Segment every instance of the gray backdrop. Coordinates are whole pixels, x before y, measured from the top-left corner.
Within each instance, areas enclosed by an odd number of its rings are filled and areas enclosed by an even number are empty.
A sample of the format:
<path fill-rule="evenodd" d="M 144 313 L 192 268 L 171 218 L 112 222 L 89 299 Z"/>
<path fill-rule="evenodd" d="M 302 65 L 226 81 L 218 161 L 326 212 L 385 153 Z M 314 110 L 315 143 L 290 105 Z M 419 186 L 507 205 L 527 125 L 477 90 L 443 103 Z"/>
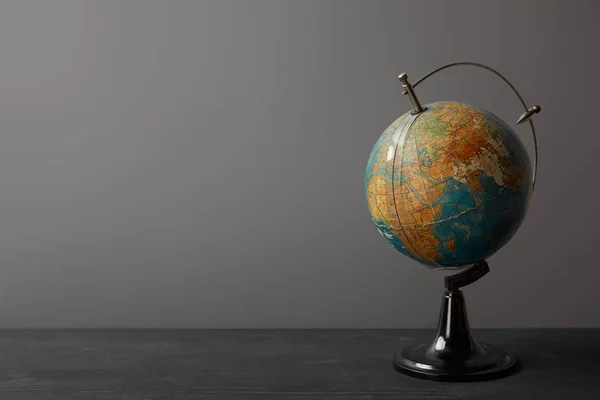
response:
<path fill-rule="evenodd" d="M 600 141 L 598 119 L 600 3 L 592 1 L 281 1 L 15 0 L 0 2 L 0 327 L 310 327 L 431 327 L 437 318 L 444 273 L 428 270 L 398 253 L 378 234 L 368 215 L 363 192 L 364 169 L 372 145 L 387 126 L 410 107 L 395 76 L 404 71 L 414 80 L 439 64 L 468 59 L 492 65 L 513 81 L 530 105 L 539 103 L 544 109 L 536 118 L 541 154 L 538 184 L 526 222 L 511 242 L 489 261 L 493 272 L 466 291 L 473 327 L 555 326 L 600 326 L 598 177 Z M 459 100 L 488 108 L 513 124 L 522 111 L 516 97 L 499 79 L 485 71 L 469 68 L 444 71 L 417 89 L 422 101 Z M 528 127 L 516 129 L 531 150 Z"/>

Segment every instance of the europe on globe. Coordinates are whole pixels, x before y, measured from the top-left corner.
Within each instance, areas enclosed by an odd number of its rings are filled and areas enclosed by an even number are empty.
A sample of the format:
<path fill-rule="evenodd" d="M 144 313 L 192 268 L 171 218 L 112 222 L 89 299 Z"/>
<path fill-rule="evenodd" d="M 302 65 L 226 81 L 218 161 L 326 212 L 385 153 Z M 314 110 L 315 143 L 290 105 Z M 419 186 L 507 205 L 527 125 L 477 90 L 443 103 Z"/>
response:
<path fill-rule="evenodd" d="M 379 232 L 400 252 L 432 268 L 460 268 L 484 260 L 496 252 L 510 240 L 523 221 L 532 191 L 533 173 L 527 151 L 513 130 L 497 116 L 486 110 L 458 102 L 437 102 L 425 106 L 422 113 L 407 112 L 390 125 L 380 137 L 373 148 L 367 164 L 364 187 L 370 214 Z"/>

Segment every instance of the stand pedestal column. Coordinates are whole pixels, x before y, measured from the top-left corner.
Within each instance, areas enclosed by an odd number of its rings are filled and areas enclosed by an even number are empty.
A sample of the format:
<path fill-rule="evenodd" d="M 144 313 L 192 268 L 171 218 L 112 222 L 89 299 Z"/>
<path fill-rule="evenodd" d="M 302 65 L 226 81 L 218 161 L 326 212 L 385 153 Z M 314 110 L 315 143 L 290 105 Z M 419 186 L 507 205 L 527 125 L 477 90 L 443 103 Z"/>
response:
<path fill-rule="evenodd" d="M 463 293 L 459 288 L 467 285 L 479 279 L 489 271 L 488 264 L 484 261 L 473 266 L 461 273 L 446 278 L 446 289 L 444 293 L 437 331 L 433 342 L 421 344 L 401 350 L 396 355 L 394 359 L 394 367 L 399 371 L 408 375 L 424 379 L 450 381 L 462 381 L 495 379 L 509 374 L 515 370 L 517 365 L 516 360 L 500 349 L 484 343 L 479 343 L 473 339 L 470 332 Z"/>

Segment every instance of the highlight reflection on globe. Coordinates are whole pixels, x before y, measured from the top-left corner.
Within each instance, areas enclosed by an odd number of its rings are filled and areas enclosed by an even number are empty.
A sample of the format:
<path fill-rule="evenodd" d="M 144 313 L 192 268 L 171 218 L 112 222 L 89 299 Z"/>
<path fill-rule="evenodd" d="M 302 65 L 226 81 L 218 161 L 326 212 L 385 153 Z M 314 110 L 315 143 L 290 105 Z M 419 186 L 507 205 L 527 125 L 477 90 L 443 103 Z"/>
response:
<path fill-rule="evenodd" d="M 399 251 L 425 265 L 435 268 L 459 268 L 485 259 L 493 254 L 509 241 L 523 221 L 532 191 L 532 170 L 526 149 L 511 128 L 502 120 L 488 111 L 458 102 L 437 102 L 426 106 L 426 111 L 416 114 L 408 112 L 396 120 L 380 137 L 370 154 L 365 177 L 365 191 L 371 217 L 381 234 Z"/>

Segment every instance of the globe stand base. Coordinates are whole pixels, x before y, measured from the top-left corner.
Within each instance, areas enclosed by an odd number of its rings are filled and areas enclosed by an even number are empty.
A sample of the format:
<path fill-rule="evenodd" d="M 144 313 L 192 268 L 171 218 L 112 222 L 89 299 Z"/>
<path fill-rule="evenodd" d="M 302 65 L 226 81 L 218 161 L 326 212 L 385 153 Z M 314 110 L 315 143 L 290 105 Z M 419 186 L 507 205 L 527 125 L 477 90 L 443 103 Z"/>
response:
<path fill-rule="evenodd" d="M 487 263 L 483 261 L 458 274 L 446 278 L 446 289 L 444 293 L 437 332 L 433 342 L 411 347 L 398 351 L 394 359 L 394 367 L 400 372 L 417 378 L 444 381 L 474 381 L 495 379 L 506 376 L 517 370 L 518 362 L 502 350 L 487 344 L 479 343 L 472 338 L 469 328 L 464 299 L 462 292 L 459 288 L 474 282 L 490 271 Z"/>
<path fill-rule="evenodd" d="M 465 360 L 449 361 L 437 358 L 430 345 L 426 344 L 417 345 L 400 351 L 396 354 L 394 361 L 394 368 L 404 374 L 422 379 L 441 381 L 477 381 L 497 379 L 508 375 L 517 370 L 518 364 L 515 359 L 509 356 L 502 350 L 484 343 L 477 345 L 482 350 L 473 354 Z"/>

